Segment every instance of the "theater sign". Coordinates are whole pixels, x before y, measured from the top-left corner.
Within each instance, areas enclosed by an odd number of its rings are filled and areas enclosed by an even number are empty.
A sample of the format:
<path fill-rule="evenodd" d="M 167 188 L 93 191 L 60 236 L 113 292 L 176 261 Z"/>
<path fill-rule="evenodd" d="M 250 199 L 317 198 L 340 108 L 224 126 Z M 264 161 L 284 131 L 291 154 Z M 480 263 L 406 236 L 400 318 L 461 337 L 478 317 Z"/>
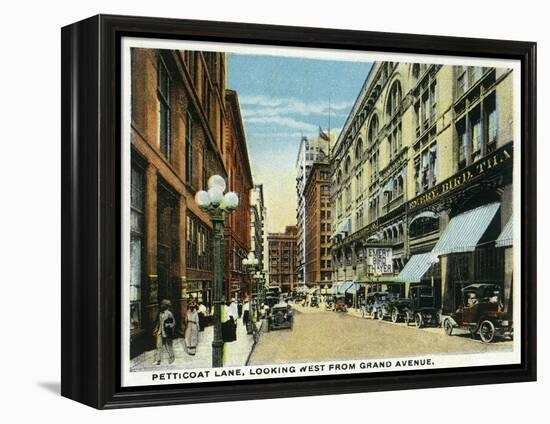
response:
<path fill-rule="evenodd" d="M 366 247 L 367 269 L 367 274 L 393 274 L 393 267 L 392 248 L 388 247 Z"/>

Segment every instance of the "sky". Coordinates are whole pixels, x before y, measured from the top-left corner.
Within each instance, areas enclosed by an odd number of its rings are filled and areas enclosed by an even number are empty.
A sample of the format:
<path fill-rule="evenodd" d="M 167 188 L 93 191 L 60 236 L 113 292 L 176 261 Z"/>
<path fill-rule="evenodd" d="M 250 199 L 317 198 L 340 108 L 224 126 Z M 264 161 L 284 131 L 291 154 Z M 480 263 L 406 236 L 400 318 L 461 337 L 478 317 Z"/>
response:
<path fill-rule="evenodd" d="M 372 65 L 366 62 L 335 61 L 277 56 L 250 55 L 230 53 L 228 64 L 228 87 L 237 91 L 245 128 L 254 182 L 264 184 L 264 197 L 267 209 L 267 232 L 283 232 L 286 225 L 296 225 L 296 191 L 295 187 L 296 171 L 295 165 L 301 137 L 306 136 L 310 138 L 318 136 L 320 126 L 326 133 L 329 123 L 329 101 L 330 105 L 330 132 L 338 132 L 342 127 Z"/>

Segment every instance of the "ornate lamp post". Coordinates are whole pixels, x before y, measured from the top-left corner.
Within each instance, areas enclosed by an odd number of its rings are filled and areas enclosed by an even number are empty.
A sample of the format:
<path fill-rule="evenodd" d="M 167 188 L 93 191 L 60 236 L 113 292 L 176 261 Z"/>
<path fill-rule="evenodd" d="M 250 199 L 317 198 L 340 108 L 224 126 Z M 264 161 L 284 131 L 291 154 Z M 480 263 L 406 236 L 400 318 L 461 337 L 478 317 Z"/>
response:
<path fill-rule="evenodd" d="M 214 335 L 212 345 L 212 367 L 223 367 L 223 351 L 224 343 L 222 338 L 221 323 L 221 304 L 223 303 L 224 291 L 224 254 L 223 250 L 224 236 L 224 218 L 225 214 L 236 210 L 239 204 L 239 199 L 237 194 L 233 192 L 224 193 L 226 189 L 226 184 L 224 178 L 218 175 L 214 175 L 208 179 L 208 191 L 200 191 L 196 193 L 195 200 L 199 207 L 204 210 L 209 212 L 214 226 L 214 290 L 213 294 L 214 314 Z"/>
<path fill-rule="evenodd" d="M 253 252 L 248 253 L 248 257 L 242 260 L 242 263 L 246 271 L 252 278 L 256 283 L 255 285 L 257 286 L 257 276 L 254 274 L 259 265 L 259 260 L 255 256 Z M 254 314 L 253 297 L 253 293 L 254 287 L 251 287 L 251 291 L 250 295 L 251 295 L 249 303 L 250 307 L 249 310 L 253 324 L 253 328 L 255 328 L 254 323 Z M 256 291 L 257 295 L 259 294 L 256 286 Z"/>

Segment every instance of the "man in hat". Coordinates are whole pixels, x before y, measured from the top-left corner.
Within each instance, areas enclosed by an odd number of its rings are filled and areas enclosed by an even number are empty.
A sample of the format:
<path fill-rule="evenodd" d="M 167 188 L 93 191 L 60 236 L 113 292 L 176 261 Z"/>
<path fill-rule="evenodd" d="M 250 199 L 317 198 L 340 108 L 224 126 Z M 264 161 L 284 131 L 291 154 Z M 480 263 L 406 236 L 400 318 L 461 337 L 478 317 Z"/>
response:
<path fill-rule="evenodd" d="M 167 351 L 169 358 L 169 364 L 173 363 L 175 359 L 173 348 L 173 341 L 175 330 L 175 320 L 173 314 L 169 309 L 171 305 L 171 301 L 164 299 L 161 301 L 159 314 L 155 328 L 153 333 L 156 337 L 156 347 L 153 365 L 161 365 L 162 353 L 163 348 Z"/>

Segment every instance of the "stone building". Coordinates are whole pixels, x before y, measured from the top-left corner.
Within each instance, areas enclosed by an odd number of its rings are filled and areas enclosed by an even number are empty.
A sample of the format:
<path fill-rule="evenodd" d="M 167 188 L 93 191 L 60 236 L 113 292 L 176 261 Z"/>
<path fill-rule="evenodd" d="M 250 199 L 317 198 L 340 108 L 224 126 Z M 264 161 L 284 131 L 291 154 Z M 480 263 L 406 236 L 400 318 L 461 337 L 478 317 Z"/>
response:
<path fill-rule="evenodd" d="M 304 188 L 305 212 L 305 250 L 306 254 L 305 263 L 305 280 L 309 286 L 328 288 L 332 285 L 332 260 L 331 243 L 332 228 L 331 223 L 332 219 L 331 204 L 331 180 L 330 165 L 327 158 L 313 162 Z"/>
<path fill-rule="evenodd" d="M 218 174 L 229 180 L 230 190 L 235 177 L 228 172 L 233 166 L 245 170 L 247 164 L 228 164 L 224 132 L 228 133 L 226 119 L 226 58 L 223 53 L 145 49 L 134 48 L 131 52 L 131 228 L 130 255 L 131 265 L 130 286 L 131 356 L 153 347 L 152 326 L 157 316 L 159 300 L 169 299 L 180 329 L 189 298 L 202 299 L 207 305 L 211 304 L 213 273 L 212 242 L 212 224 L 208 214 L 199 209 L 194 200 L 195 191 L 206 189 L 208 177 Z M 244 184 L 240 189 L 241 201 L 248 199 Z"/>
<path fill-rule="evenodd" d="M 502 285 L 509 296 L 511 285 L 511 271 L 504 272 L 502 249 L 495 248 L 495 241 L 512 217 L 512 175 L 513 133 L 512 74 L 509 69 L 438 65 L 379 62 L 373 65 L 333 150 L 332 161 L 335 209 L 333 254 L 335 263 L 334 281 L 359 281 L 364 289 L 382 286 L 406 296 L 410 284 L 422 283 L 433 285 L 437 300 L 444 309 L 453 309 L 462 286 L 473 282 L 494 282 Z"/>
<path fill-rule="evenodd" d="M 228 185 L 239 197 L 240 203 L 239 208 L 228 216 L 226 223 L 225 236 L 226 294 L 232 298 L 240 297 L 244 298 L 245 293 L 250 293 L 251 288 L 249 276 L 243 266 L 242 260 L 246 258 L 251 248 L 250 224 L 251 220 L 250 191 L 253 187 L 253 183 L 248 154 L 247 144 L 237 94 L 234 90 L 226 90 L 226 112 L 224 145 L 225 149 L 224 156 L 228 177 Z"/>
<path fill-rule="evenodd" d="M 305 267 L 307 251 L 306 250 L 306 211 L 305 186 L 311 169 L 315 161 L 327 161 L 330 153 L 330 140 L 328 136 L 323 133 L 316 138 L 311 140 L 306 137 L 302 137 L 298 151 L 296 163 L 296 171 L 297 175 L 296 180 L 297 206 L 296 214 L 297 222 L 297 243 L 298 255 L 297 259 L 298 281 L 302 284 L 310 284 L 305 275 Z"/>
<path fill-rule="evenodd" d="M 270 285 L 279 287 L 283 293 L 287 292 L 291 292 L 298 282 L 297 269 L 297 226 L 287 226 L 284 233 L 269 233 L 267 237 L 268 244 L 269 264 L 269 281 Z"/>

